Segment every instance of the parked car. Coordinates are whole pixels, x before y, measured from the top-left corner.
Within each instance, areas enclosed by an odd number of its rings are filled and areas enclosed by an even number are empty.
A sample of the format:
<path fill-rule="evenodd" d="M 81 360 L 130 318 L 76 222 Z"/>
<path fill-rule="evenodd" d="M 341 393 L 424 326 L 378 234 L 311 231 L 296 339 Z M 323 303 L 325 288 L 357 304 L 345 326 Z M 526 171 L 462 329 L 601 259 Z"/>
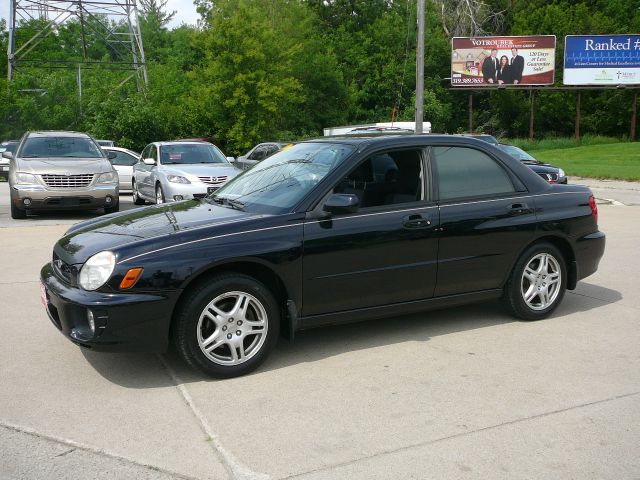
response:
<path fill-rule="evenodd" d="M 7 140 L 0 143 L 0 154 L 6 151 L 14 154 L 19 142 L 16 140 Z M 8 180 L 9 170 L 9 166 L 10 162 L 9 158 L 0 157 L 0 176 Z"/>
<path fill-rule="evenodd" d="M 92 138 L 81 132 L 43 131 L 41 132 L 27 132 L 21 140 L 14 157 L 12 153 L 6 151 L 2 153 L 3 157 L 13 159 L 10 165 L 9 180 L 11 203 L 11 216 L 15 219 L 24 219 L 30 210 L 61 209 L 94 209 L 103 208 L 106 213 L 118 212 L 119 206 L 119 194 L 117 173 L 110 163 L 107 156 Z"/>
<path fill-rule="evenodd" d="M 119 187 L 120 191 L 132 191 L 133 166 L 139 162 L 140 158 L 140 154 L 128 149 L 117 147 L 101 147 L 106 152 L 113 152 L 113 158 L 110 159 L 111 163 L 118 174 L 119 180 Z"/>
<path fill-rule="evenodd" d="M 213 376 L 232 377 L 252 371 L 267 357 L 282 329 L 292 338 L 296 331 L 324 325 L 379 317 L 392 319 L 396 328 L 403 328 L 395 315 L 501 297 L 507 310 L 520 319 L 536 320 L 548 317 L 562 300 L 565 289 L 575 289 L 577 281 L 595 272 L 604 251 L 605 235 L 598 230 L 595 199 L 587 186 L 548 184 L 526 166 L 487 143 L 454 135 L 365 137 L 330 138 L 299 143 L 268 158 L 206 198 L 141 209 L 74 225 L 54 246 L 53 259 L 41 271 L 42 301 L 53 324 L 74 343 L 95 350 L 164 351 L 171 339 L 185 362 Z"/>
<path fill-rule="evenodd" d="M 499 145 L 499 143 L 497 139 L 492 135 L 486 134 L 464 134 L 462 135 L 471 138 L 473 138 L 484 141 L 493 145 Z"/>
<path fill-rule="evenodd" d="M 535 158 L 525 151 L 513 145 L 503 144 L 499 144 L 498 147 L 530 168 L 542 178 L 549 183 L 557 183 L 566 184 L 568 180 L 564 170 L 553 165 L 536 160 Z"/>
<path fill-rule="evenodd" d="M 132 186 L 134 203 L 139 205 L 147 201 L 159 204 L 163 203 L 204 197 L 213 192 L 240 173 L 239 169 L 230 164 L 221 151 L 211 143 L 199 141 L 173 141 L 169 142 L 157 142 L 150 144 L 143 150 L 140 161 L 133 168 Z"/>
<path fill-rule="evenodd" d="M 251 168 L 259 162 L 269 157 L 287 145 L 287 143 L 277 142 L 264 142 L 256 145 L 244 155 L 237 157 L 235 161 L 235 165 L 244 170 L 247 170 Z"/>
<path fill-rule="evenodd" d="M 102 147 L 113 147 L 115 146 L 115 142 L 112 140 L 108 140 L 100 139 L 95 141 Z"/>

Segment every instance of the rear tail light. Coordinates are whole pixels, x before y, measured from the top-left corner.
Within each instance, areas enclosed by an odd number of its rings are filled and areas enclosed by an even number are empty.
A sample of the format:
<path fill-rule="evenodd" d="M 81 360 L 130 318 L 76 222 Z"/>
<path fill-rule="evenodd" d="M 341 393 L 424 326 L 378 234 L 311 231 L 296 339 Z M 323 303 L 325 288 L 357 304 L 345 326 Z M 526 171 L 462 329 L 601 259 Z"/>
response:
<path fill-rule="evenodd" d="M 596 202 L 596 200 L 593 195 L 589 197 L 589 205 L 591 209 L 592 214 L 594 218 L 596 225 L 598 224 L 598 210 Z"/>

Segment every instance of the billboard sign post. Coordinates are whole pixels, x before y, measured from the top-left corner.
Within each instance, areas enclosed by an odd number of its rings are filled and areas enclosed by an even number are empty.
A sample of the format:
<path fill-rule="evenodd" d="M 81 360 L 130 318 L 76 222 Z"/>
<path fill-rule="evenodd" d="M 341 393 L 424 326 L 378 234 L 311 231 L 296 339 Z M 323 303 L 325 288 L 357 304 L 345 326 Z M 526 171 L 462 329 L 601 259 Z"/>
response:
<path fill-rule="evenodd" d="M 552 35 L 535 36 L 466 37 L 453 37 L 452 42 L 451 75 L 451 85 L 455 87 L 497 87 L 521 85 L 550 85 L 554 83 L 556 37 Z"/>
<path fill-rule="evenodd" d="M 640 84 L 640 35 L 592 35 L 586 36 L 570 35 L 565 38 L 565 48 L 563 81 L 564 85 L 629 85 Z"/>

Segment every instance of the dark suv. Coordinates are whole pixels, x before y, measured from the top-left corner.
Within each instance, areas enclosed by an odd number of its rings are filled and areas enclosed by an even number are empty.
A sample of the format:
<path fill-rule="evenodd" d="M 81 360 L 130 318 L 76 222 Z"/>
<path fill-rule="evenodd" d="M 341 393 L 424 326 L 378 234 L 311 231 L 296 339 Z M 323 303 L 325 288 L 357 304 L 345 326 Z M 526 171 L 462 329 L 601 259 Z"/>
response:
<path fill-rule="evenodd" d="M 579 280 L 595 272 L 604 251 L 605 235 L 597 229 L 597 207 L 589 187 L 549 184 L 517 160 L 485 142 L 460 136 L 425 135 L 366 138 L 333 138 L 303 142 L 276 153 L 205 198 L 146 208 L 81 223 L 71 228 L 54 246 L 53 261 L 42 268 L 42 300 L 53 323 L 74 343 L 97 350 L 131 350 L 164 351 L 172 339 L 182 357 L 192 366 L 214 376 L 237 376 L 258 367 L 275 343 L 281 329 L 292 337 L 296 331 L 323 325 L 397 315 L 488 299 L 501 299 L 509 312 L 522 319 L 535 320 L 549 316 L 562 300 L 565 289 L 574 289 Z"/>

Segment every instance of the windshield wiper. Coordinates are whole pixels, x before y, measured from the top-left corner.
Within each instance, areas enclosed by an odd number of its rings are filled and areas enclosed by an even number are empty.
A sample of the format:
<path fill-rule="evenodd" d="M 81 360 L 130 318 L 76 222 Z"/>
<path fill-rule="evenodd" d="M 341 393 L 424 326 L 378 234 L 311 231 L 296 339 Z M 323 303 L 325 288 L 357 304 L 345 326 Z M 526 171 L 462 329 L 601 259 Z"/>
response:
<path fill-rule="evenodd" d="M 245 206 L 246 206 L 243 202 L 225 197 L 221 197 L 214 195 L 210 197 L 216 204 L 225 205 L 237 210 L 244 211 Z"/>

